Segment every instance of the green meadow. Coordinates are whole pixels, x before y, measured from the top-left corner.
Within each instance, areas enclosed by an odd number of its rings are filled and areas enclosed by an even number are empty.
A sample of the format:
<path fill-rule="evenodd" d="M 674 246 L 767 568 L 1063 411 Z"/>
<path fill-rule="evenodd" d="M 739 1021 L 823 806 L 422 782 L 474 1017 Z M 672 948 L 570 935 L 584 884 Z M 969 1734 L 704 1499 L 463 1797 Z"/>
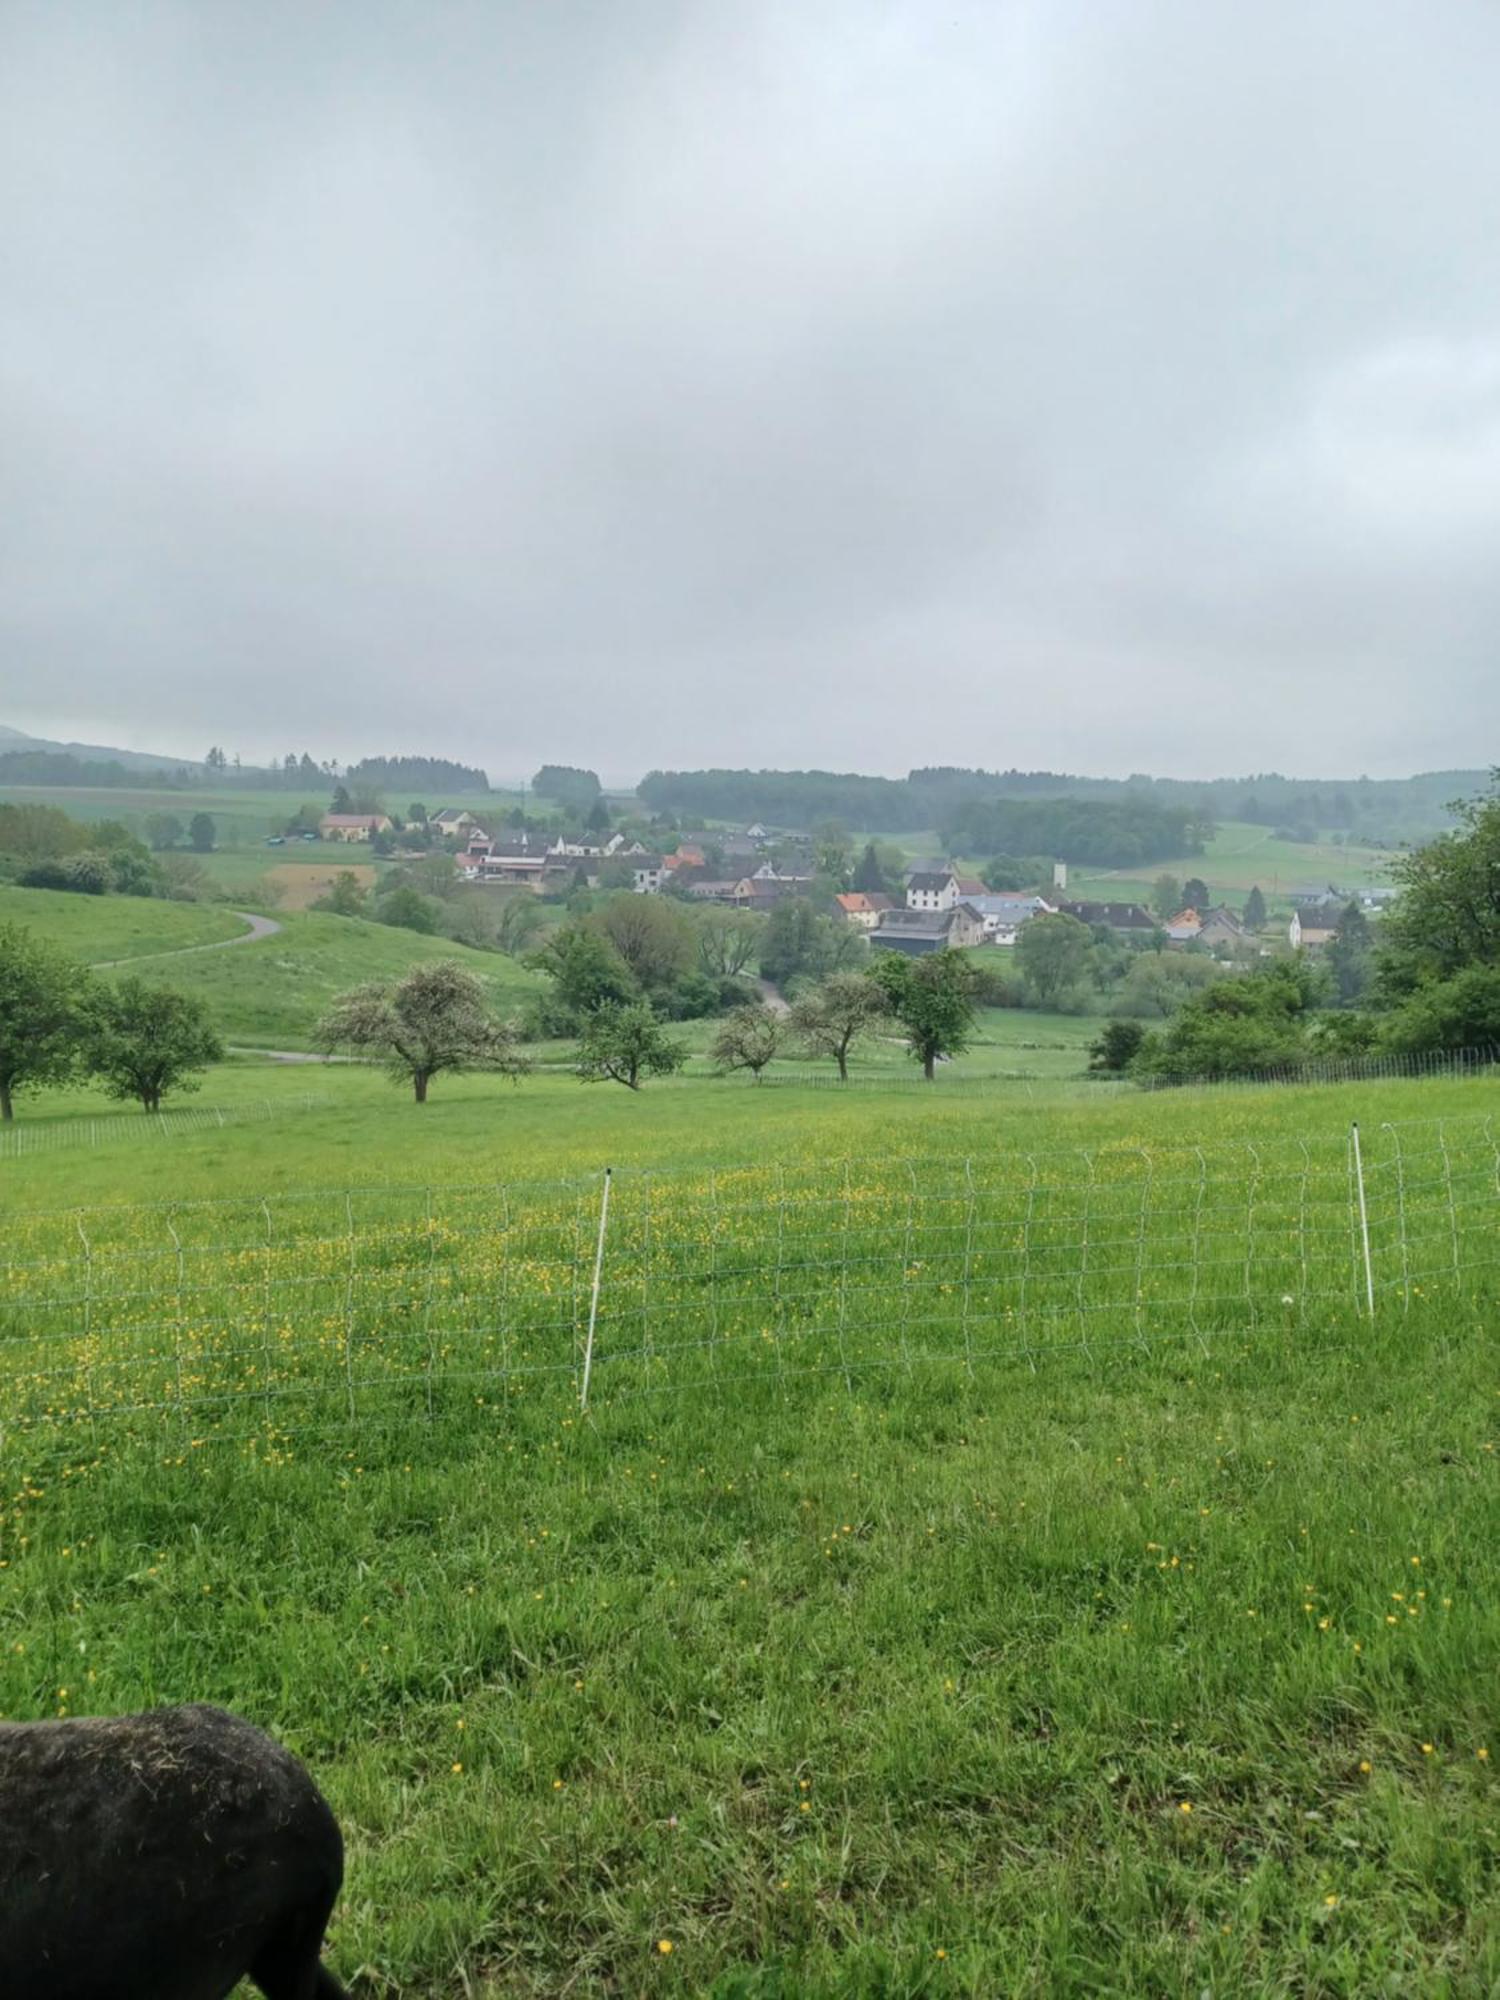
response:
<path fill-rule="evenodd" d="M 142 897 L 88 896 L 53 890 L 21 889 L 0 885 L 0 924 L 20 924 L 88 964 L 140 959 L 237 937 L 245 932 L 245 923 L 232 912 L 221 908 Z"/>
<path fill-rule="evenodd" d="M 313 913 L 278 912 L 279 934 L 225 950 L 157 960 L 140 968 L 140 975 L 202 998 L 227 1041 L 264 1047 L 311 1048 L 317 1023 L 335 995 L 363 981 L 395 977 L 418 964 L 439 960 L 458 961 L 483 981 L 500 1013 L 511 1011 L 542 986 L 542 979 L 511 959 L 367 921 Z"/>
<path fill-rule="evenodd" d="M 539 982 L 515 961 L 359 921 L 281 911 L 277 936 L 195 952 L 240 930 L 226 909 L 1 890 L 0 907 L 96 965 L 111 960 L 205 998 L 236 1054 L 157 1122 L 82 1089 L 21 1094 L 0 1173 L 0 1715 L 29 1718 L 214 1700 L 267 1723 L 309 1759 L 345 1827 L 349 1870 L 328 1957 L 362 2000 L 579 1993 L 753 1996 L 1490 1993 L 1500 1982 L 1496 1879 L 1497 1238 L 1499 1083 L 1486 1079 L 1146 1093 L 1086 1080 L 1090 1019 L 986 1010 L 973 1047 L 926 1087 L 894 1039 L 867 1043 L 841 1091 L 828 1064 L 778 1062 L 762 1086 L 710 1075 L 711 1022 L 682 1023 L 687 1071 L 636 1093 L 572 1077 L 560 1046 L 524 1081 L 442 1076 L 423 1108 L 375 1068 L 253 1053 L 304 1050 L 334 993 L 432 957 L 460 957 L 511 1013 Z M 588 1409 L 580 1403 L 606 1169 L 612 1170 Z M 1371 1258 L 1364 1266 L 1348 1134 L 1362 1128 Z"/>
<path fill-rule="evenodd" d="M 1157 876 L 1167 872 L 1182 881 L 1195 876 L 1234 907 L 1240 907 L 1252 886 L 1259 885 L 1271 912 L 1288 908 L 1291 891 L 1333 884 L 1344 890 L 1388 886 L 1392 852 L 1330 841 L 1308 844 L 1277 840 L 1269 826 L 1223 821 L 1201 855 L 1176 858 L 1133 870 L 1092 870 L 1081 867 L 1069 870 L 1069 895 L 1149 901 Z"/>

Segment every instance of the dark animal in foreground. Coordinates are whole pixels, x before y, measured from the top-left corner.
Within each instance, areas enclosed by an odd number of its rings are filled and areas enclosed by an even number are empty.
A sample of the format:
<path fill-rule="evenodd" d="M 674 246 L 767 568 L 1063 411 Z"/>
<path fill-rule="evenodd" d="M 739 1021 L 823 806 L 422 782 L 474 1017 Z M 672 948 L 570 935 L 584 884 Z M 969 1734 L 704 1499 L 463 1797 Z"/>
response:
<path fill-rule="evenodd" d="M 252 1979 L 270 2000 L 347 2000 L 344 1987 L 318 1963 L 322 1937 L 343 1879 L 342 1839 L 331 1811 L 301 1763 L 255 1726 L 215 1708 L 189 1705 L 118 1718 L 0 1724 L 0 2000 L 225 2000 L 242 1976 Z"/>

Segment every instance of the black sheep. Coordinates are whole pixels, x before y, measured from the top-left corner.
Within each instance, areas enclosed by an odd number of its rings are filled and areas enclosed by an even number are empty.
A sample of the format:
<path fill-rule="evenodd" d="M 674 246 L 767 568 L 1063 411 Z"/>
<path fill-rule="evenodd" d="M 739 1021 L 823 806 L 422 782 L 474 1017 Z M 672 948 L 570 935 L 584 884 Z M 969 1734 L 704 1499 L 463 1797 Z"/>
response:
<path fill-rule="evenodd" d="M 0 2000 L 223 2000 L 246 1975 L 272 2000 L 347 2000 L 344 1987 L 318 1963 L 322 1939 L 343 1878 L 343 1843 L 333 1814 L 301 1763 L 257 1727 L 213 1707 L 185 1705 L 128 1717 L 0 1724 Z"/>

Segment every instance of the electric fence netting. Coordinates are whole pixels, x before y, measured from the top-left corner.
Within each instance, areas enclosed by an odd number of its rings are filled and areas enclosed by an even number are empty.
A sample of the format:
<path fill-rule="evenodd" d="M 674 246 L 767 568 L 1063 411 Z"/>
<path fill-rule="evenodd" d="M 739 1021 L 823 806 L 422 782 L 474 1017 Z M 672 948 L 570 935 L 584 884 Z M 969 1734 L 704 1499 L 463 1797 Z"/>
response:
<path fill-rule="evenodd" d="M 829 1374 L 850 1386 L 867 1370 L 1007 1361 L 1034 1368 L 1060 1349 L 1094 1352 L 1229 1335 L 1327 1330 L 1495 1285 L 1500 1252 L 1500 1138 L 1484 1116 L 1272 1141 L 1099 1146 L 1095 1149 L 600 1173 L 573 1181 L 357 1190 L 23 1214 L 9 1222 L 0 1261 L 0 1436 L 73 1428 L 101 1441 L 135 1430 L 182 1448 L 215 1438 L 280 1437 L 384 1421 L 500 1421 L 517 1395 L 603 1400 Z"/>

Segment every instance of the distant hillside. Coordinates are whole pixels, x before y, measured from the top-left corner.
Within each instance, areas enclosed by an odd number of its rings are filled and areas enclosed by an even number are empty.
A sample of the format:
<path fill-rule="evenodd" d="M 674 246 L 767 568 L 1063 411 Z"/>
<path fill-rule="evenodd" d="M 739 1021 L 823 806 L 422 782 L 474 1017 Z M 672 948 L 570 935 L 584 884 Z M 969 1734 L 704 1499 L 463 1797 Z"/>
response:
<path fill-rule="evenodd" d="M 200 761 L 161 754 L 131 751 L 113 747 L 37 738 L 0 724 L 0 757 L 32 753 L 51 756 L 67 756 L 84 763 L 116 764 L 130 771 L 159 773 L 185 771 L 198 780 L 206 774 L 206 766 Z"/>

